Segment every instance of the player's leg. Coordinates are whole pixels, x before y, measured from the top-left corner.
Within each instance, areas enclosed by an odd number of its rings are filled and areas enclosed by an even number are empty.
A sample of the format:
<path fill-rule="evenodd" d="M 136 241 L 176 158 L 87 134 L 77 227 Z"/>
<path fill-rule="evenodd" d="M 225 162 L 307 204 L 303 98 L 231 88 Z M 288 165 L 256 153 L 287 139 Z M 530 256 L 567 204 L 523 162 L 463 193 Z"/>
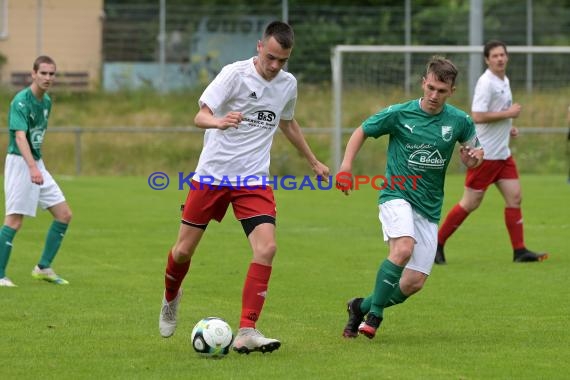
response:
<path fill-rule="evenodd" d="M 51 175 L 46 169 L 41 159 L 37 164 L 43 175 L 44 182 L 40 189 L 38 204 L 42 209 L 47 209 L 53 216 L 53 220 L 48 230 L 43 250 L 40 259 L 32 272 L 32 276 L 37 279 L 43 280 L 57 284 L 68 284 L 68 282 L 56 274 L 52 268 L 52 263 L 58 253 L 72 216 L 71 210 L 65 199 L 62 191 Z"/>
<path fill-rule="evenodd" d="M 239 328 L 255 328 L 263 307 L 266 296 L 272 269 L 272 262 L 276 252 L 275 231 L 275 218 L 268 216 L 260 216 L 251 218 L 246 221 L 242 220 L 242 223 L 252 222 L 257 224 L 249 234 L 248 238 L 253 254 L 253 259 L 249 266 L 244 284 L 242 295 L 242 308 Z"/>
<path fill-rule="evenodd" d="M 373 338 L 383 318 L 383 311 L 384 307 L 388 302 L 395 287 L 397 287 L 404 267 L 412 255 L 415 243 L 415 235 L 414 228 L 413 211 L 410 204 L 406 200 L 397 199 L 383 203 L 379 206 L 380 210 L 379 216 L 385 241 L 387 241 L 389 246 L 389 255 L 381 264 L 378 270 L 374 287 L 370 309 L 366 317 L 366 320 L 359 325 L 358 331 L 369 338 Z"/>
<path fill-rule="evenodd" d="M 537 262 L 546 260 L 548 257 L 548 253 L 536 253 L 527 249 L 524 242 L 524 226 L 521 205 L 522 201 L 520 181 L 517 177 L 516 179 L 503 179 L 497 182 L 497 186 L 505 201 L 505 208 L 504 213 L 505 223 L 513 250 L 513 262 Z"/>
<path fill-rule="evenodd" d="M 451 236 L 461 225 L 469 215 L 473 211 L 478 208 L 484 198 L 485 192 L 469 188 L 465 188 L 461 200 L 450 210 L 440 228 L 438 234 L 438 244 L 435 257 L 435 264 L 445 264 L 446 262 L 444 251 L 444 247 L 446 242 Z"/>
<path fill-rule="evenodd" d="M 49 228 L 47 233 L 43 250 L 39 261 L 32 271 L 32 277 L 57 284 L 62 285 L 68 284 L 68 281 L 57 275 L 52 268 L 52 264 L 60 248 L 69 224 L 71 220 L 72 214 L 67 202 L 64 201 L 48 208 L 54 219 Z"/>
<path fill-rule="evenodd" d="M 0 229 L 0 287 L 13 287 L 17 286 L 6 276 L 6 268 L 12 251 L 13 241 L 18 230 L 20 229 L 23 222 L 23 215 L 19 214 L 10 214 L 5 217 L 4 225 Z"/>
<path fill-rule="evenodd" d="M 378 275 L 374 294 L 364 299 L 357 299 L 358 307 L 353 313 L 349 307 L 349 317 L 355 318 L 359 315 L 363 316 L 368 313 L 366 321 L 359 326 L 358 331 L 370 338 L 374 337 L 376 330 L 383 319 L 383 309 L 402 303 L 409 297 L 422 289 L 431 271 L 434 261 L 437 237 L 437 225 L 412 210 L 411 220 L 405 217 L 407 213 L 405 208 L 389 207 L 381 208 L 381 219 L 385 238 L 394 235 L 403 234 L 404 238 L 390 239 L 390 255 L 386 261 L 402 265 L 406 260 L 405 269 L 397 268 L 401 274 L 397 283 L 390 284 L 390 280 L 385 278 L 390 275 L 389 268 L 381 268 Z M 394 211 L 404 219 L 395 221 L 391 220 L 389 211 Z M 411 255 L 408 260 L 403 259 L 407 254 L 398 255 L 393 253 L 408 251 L 412 250 Z M 379 290 L 378 282 L 383 283 L 384 287 Z M 380 308 L 378 298 L 384 303 Z M 349 335 L 345 333 L 344 336 L 353 337 Z M 380 298 L 378 293 L 382 293 Z"/>
<path fill-rule="evenodd" d="M 385 305 L 389 302 L 390 297 L 395 288 L 397 287 L 405 265 L 412 253 L 414 244 L 414 238 L 410 236 L 389 237 L 389 247 L 390 252 L 387 259 L 382 262 L 378 270 L 372 296 L 370 308 L 365 320 L 358 326 L 358 332 L 366 336 L 370 339 L 374 337 L 383 319 L 383 313 Z"/>
<path fill-rule="evenodd" d="M 393 290 L 387 302 L 384 306 L 384 309 L 393 306 L 403 303 L 407 298 L 422 288 L 427 276 L 422 273 L 405 268 L 398 284 Z M 348 321 L 343 331 L 343 336 L 347 338 L 356 338 L 358 335 L 358 328 L 370 310 L 372 304 L 373 294 L 365 298 L 353 298 L 347 302 Z M 402 290 L 402 285 L 406 290 L 406 295 Z M 406 272 L 414 272 L 409 274 Z"/>
<path fill-rule="evenodd" d="M 466 174 L 464 192 L 462 197 L 458 203 L 451 209 L 440 226 L 438 234 L 438 243 L 435 258 L 434 260 L 436 264 L 445 264 L 446 260 L 444 252 L 444 247 L 446 242 L 449 238 L 461 225 L 469 215 L 479 207 L 483 199 L 488 186 L 496 181 L 497 174 L 500 172 L 501 168 L 495 161 L 484 161 L 481 165 L 476 168 L 469 168 Z"/>
<path fill-rule="evenodd" d="M 2 286 L 10 287 L 15 286 L 11 280 L 6 275 L 6 269 L 11 253 L 15 236 L 22 225 L 24 216 L 35 216 L 39 197 L 39 186 L 33 185 L 30 180 L 29 171 L 27 165 L 21 156 L 8 154 L 5 161 L 4 178 L 5 200 L 5 217 L 4 224 L 0 230 L 0 277 Z"/>
<path fill-rule="evenodd" d="M 223 188 L 204 186 L 195 181 L 191 181 L 193 186 L 188 195 L 182 211 L 181 223 L 177 239 L 174 245 L 168 253 L 164 279 L 165 283 L 165 289 L 162 301 L 159 319 L 159 332 L 163 337 L 168 338 L 174 334 L 177 323 L 177 315 L 182 293 L 181 287 L 190 267 L 192 257 L 205 231 L 210 220 L 214 219 L 218 221 L 222 220 L 229 205 L 229 192 Z"/>
<path fill-rule="evenodd" d="M 189 270 L 192 256 L 204 233 L 206 226 L 194 226 L 186 224 L 183 221 L 180 226 L 178 237 L 175 244 L 171 249 L 168 254 L 164 280 L 165 284 L 165 289 L 159 319 L 159 331 L 162 337 L 168 338 L 173 335 L 176 329 L 177 323 L 177 314 L 182 295 L 182 291 L 181 286 Z"/>
<path fill-rule="evenodd" d="M 232 202 L 236 218 L 240 220 L 252 250 L 252 259 L 247 272 L 242 291 L 242 305 L 238 333 L 233 344 L 233 349 L 239 353 L 249 353 L 254 351 L 271 352 L 279 348 L 281 344 L 277 339 L 267 338 L 256 329 L 256 324 L 261 314 L 267 294 L 272 268 L 272 264 L 276 251 L 275 226 L 276 217 L 274 196 L 271 188 L 263 187 L 254 190 L 242 189 L 233 190 Z"/>
<path fill-rule="evenodd" d="M 422 273 L 406 268 L 404 268 L 399 282 L 392 292 L 390 298 L 384 306 L 384 309 L 402 303 L 413 294 L 421 290 L 426 279 L 426 275 Z M 349 310 L 349 316 L 360 315 L 361 317 L 360 321 L 356 324 L 356 329 L 364 317 L 370 310 L 372 303 L 372 295 L 365 298 L 353 298 L 348 302 Z M 402 287 L 406 289 L 406 293 L 402 292 Z M 346 337 L 354 337 L 349 335 L 342 334 Z M 413 272 L 413 274 L 407 274 L 407 272 Z M 418 276 L 414 274 L 418 272 Z"/>
<path fill-rule="evenodd" d="M 438 229 L 437 224 L 431 222 L 419 214 L 415 213 L 414 224 L 416 245 L 414 247 L 413 253 L 404 270 L 398 286 L 391 295 L 389 300 L 385 307 L 393 306 L 403 302 L 409 297 L 415 294 L 421 290 L 431 272 L 434 262 L 434 258 L 436 247 Z"/>

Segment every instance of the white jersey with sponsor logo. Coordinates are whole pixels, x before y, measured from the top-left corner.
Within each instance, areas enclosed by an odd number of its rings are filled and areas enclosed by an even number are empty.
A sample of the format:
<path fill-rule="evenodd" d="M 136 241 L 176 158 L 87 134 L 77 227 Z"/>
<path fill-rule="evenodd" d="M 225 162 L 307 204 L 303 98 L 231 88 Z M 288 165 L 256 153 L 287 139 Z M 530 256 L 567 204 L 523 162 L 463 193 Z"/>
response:
<path fill-rule="evenodd" d="M 212 184 L 242 185 L 247 176 L 247 185 L 263 184 L 263 178 L 269 176 L 270 156 L 272 141 L 280 120 L 293 120 L 297 95 L 297 82 L 293 75 L 282 70 L 272 81 L 267 81 L 255 70 L 254 59 L 240 61 L 227 65 L 207 87 L 199 100 L 200 107 L 207 105 L 212 111 L 215 117 L 222 117 L 231 111 L 242 112 L 243 120 L 237 128 L 228 128 L 227 130 L 209 129 L 205 131 L 203 147 L 193 179 L 200 182 L 209 182 L 213 179 Z"/>
<path fill-rule="evenodd" d="M 505 75 L 504 79 L 499 78 L 488 69 L 479 78 L 476 85 L 472 105 L 472 112 L 496 112 L 506 110 L 512 105 L 512 96 L 509 79 Z M 504 160 L 512 154 L 509 148 L 510 132 L 512 125 L 512 118 L 490 123 L 476 124 L 477 134 L 485 153 L 485 160 Z"/>

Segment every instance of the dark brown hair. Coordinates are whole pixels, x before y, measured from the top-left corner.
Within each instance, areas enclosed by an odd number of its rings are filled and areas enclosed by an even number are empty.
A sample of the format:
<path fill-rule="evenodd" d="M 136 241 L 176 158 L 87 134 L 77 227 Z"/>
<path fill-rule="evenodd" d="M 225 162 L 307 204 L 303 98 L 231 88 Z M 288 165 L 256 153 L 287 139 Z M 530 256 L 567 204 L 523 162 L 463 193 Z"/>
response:
<path fill-rule="evenodd" d="M 426 69 L 425 78 L 429 73 L 433 73 L 437 80 L 447 83 L 454 87 L 455 82 L 458 75 L 458 71 L 455 65 L 448 59 L 444 57 L 440 56 L 433 56 L 427 64 Z"/>
<path fill-rule="evenodd" d="M 38 71 L 40 64 L 51 64 L 55 66 L 56 65 L 54 60 L 51 57 L 44 55 L 37 57 L 33 64 L 33 71 L 36 72 Z"/>
<path fill-rule="evenodd" d="M 506 44 L 501 41 L 497 40 L 490 40 L 485 44 L 484 49 L 484 56 L 489 59 L 490 51 L 493 49 L 497 47 L 503 47 L 506 54 L 508 55 Z"/>
<path fill-rule="evenodd" d="M 267 25 L 264 33 L 263 38 L 266 42 L 270 37 L 274 37 L 276 41 L 280 44 L 283 49 L 289 49 L 293 47 L 294 41 L 294 34 L 293 30 L 289 24 L 279 21 L 274 21 Z"/>

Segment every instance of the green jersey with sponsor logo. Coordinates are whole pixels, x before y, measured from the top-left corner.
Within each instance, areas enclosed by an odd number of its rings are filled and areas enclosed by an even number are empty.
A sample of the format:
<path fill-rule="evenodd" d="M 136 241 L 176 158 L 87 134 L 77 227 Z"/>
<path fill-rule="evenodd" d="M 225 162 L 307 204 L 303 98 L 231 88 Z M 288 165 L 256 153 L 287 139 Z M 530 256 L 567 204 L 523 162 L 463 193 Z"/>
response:
<path fill-rule="evenodd" d="M 48 124 L 48 118 L 51 111 L 52 102 L 48 94 L 44 94 L 43 98 L 40 102 L 33 94 L 29 86 L 16 94 L 11 103 L 8 116 L 9 136 L 8 154 L 22 155 L 16 143 L 15 138 L 16 131 L 25 131 L 28 142 L 33 156 L 35 160 L 41 159 L 41 147 Z"/>
<path fill-rule="evenodd" d="M 393 105 L 368 118 L 362 125 L 365 136 L 377 138 L 383 135 L 389 135 L 386 171 L 384 175 L 387 180 L 380 187 L 379 204 L 394 199 L 403 199 L 409 202 L 416 211 L 434 223 L 439 223 L 444 193 L 445 174 L 457 142 L 473 146 L 478 146 L 475 127 L 468 114 L 446 103 L 443 109 L 438 115 L 432 115 L 420 109 L 420 99 Z"/>

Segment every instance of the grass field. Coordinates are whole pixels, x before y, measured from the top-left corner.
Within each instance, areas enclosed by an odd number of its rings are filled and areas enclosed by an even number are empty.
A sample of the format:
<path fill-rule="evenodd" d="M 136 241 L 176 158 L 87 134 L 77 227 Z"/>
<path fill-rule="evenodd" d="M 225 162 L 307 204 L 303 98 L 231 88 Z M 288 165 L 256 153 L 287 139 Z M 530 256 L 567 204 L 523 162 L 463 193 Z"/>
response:
<path fill-rule="evenodd" d="M 362 337 L 347 341 L 340 336 L 346 317 L 345 300 L 371 291 L 378 263 L 386 257 L 387 249 L 381 241 L 374 189 L 359 190 L 347 197 L 336 191 L 275 191 L 278 204 L 278 250 L 266 306 L 257 327 L 267 335 L 283 340 L 281 349 L 271 354 L 238 355 L 232 352 L 223 361 L 199 358 L 188 343 L 193 324 L 203 317 L 213 315 L 225 317 L 235 329 L 239 316 L 242 284 L 250 255 L 246 239 L 230 210 L 222 223 L 210 225 L 186 279 L 177 332 L 170 340 L 159 336 L 157 322 L 163 288 L 163 274 L 167 251 L 176 237 L 179 221 L 179 207 L 187 194 L 173 186 L 163 191 L 152 191 L 143 177 L 120 178 L 102 177 L 58 178 L 74 212 L 74 219 L 54 268 L 72 284 L 64 288 L 31 279 L 30 272 L 38 258 L 50 217 L 42 212 L 36 219 L 27 219 L 15 242 L 7 273 L 19 288 L 0 288 L 0 379 L 361 379 L 564 379 L 570 374 L 569 292 L 570 187 L 563 176 L 529 176 L 522 177 L 526 239 L 529 248 L 549 250 L 552 258 L 540 264 L 513 264 L 503 217 L 503 204 L 496 190 L 491 190 L 482 206 L 449 241 L 446 250 L 449 265 L 435 268 L 424 290 L 401 305 L 387 310 L 381 331 L 373 341 Z M 447 181 L 444 214 L 460 198 L 463 176 L 450 176 Z"/>

